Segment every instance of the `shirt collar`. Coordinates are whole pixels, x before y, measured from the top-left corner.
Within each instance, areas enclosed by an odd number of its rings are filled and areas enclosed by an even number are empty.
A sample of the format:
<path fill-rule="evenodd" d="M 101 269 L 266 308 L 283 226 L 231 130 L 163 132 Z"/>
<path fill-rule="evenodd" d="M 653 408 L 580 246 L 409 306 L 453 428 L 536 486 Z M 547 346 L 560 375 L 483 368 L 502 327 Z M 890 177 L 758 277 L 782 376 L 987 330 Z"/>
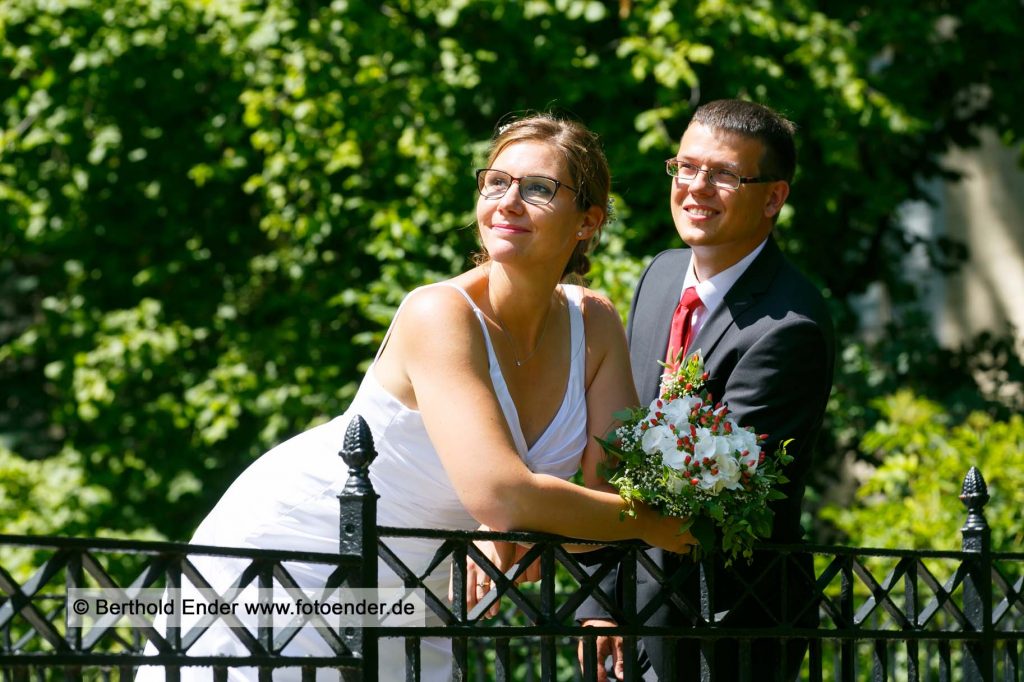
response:
<path fill-rule="evenodd" d="M 694 285 L 704 307 L 709 314 L 723 302 L 725 296 L 763 249 L 767 242 L 767 238 L 742 259 L 733 265 L 705 281 L 698 281 L 694 268 L 694 260 L 692 256 L 685 276 L 682 291 Z"/>

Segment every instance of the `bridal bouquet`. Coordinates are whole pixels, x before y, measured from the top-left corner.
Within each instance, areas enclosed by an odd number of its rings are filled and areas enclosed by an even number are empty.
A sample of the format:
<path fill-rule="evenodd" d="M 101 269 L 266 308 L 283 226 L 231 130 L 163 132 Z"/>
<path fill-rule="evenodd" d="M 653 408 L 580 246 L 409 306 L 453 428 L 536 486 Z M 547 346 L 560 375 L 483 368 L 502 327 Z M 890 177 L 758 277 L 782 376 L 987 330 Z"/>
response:
<path fill-rule="evenodd" d="M 762 443 L 768 438 L 738 424 L 723 403 L 715 404 L 703 386 L 707 376 L 699 349 L 682 362 L 677 372 L 664 375 L 659 398 L 646 407 L 638 407 L 615 415 L 623 423 L 606 439 L 597 439 L 613 459 L 604 474 L 630 505 L 640 500 L 663 514 L 686 518 L 682 531 L 690 531 L 700 544 L 694 548 L 695 557 L 715 549 L 718 535 L 727 566 L 739 556 L 751 560 L 754 540 L 770 535 L 773 514 L 766 503 L 785 497 L 776 486 L 787 481 L 781 468 L 792 460 L 783 442 L 775 453 L 763 452 Z"/>

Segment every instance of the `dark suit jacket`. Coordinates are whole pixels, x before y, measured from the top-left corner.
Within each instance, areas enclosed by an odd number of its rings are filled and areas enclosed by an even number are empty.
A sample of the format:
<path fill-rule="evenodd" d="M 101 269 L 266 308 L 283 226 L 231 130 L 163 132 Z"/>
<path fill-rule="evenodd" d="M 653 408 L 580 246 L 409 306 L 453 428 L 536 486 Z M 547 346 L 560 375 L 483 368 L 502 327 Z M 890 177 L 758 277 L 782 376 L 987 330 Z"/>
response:
<path fill-rule="evenodd" d="M 688 350 L 701 349 L 709 377 L 707 388 L 715 400 L 724 400 L 740 424 L 769 435 L 764 449 L 771 452 L 783 440 L 794 438 L 788 449 L 795 459 L 784 471 L 791 481 L 782 490 L 788 497 L 774 504 L 773 542 L 792 543 L 801 540 L 800 509 L 807 475 L 812 466 L 814 442 L 821 424 L 832 385 L 835 353 L 832 323 L 823 297 L 813 284 L 786 260 L 772 238 L 726 295 L 723 303 L 704 322 Z M 634 378 L 642 405 L 651 402 L 657 395 L 672 314 L 677 305 L 691 254 L 690 250 L 678 249 L 659 253 L 643 273 L 634 294 L 627 331 Z M 766 558 L 756 556 L 752 566 L 734 564 L 733 569 L 713 568 L 713 611 L 730 612 L 723 624 L 768 627 L 783 625 L 814 625 L 817 613 L 806 607 L 806 586 L 800 584 L 801 571 L 766 565 Z M 656 600 L 664 604 L 647 625 L 683 625 L 693 617 L 668 604 L 648 575 L 640 570 L 637 591 L 639 607 Z M 691 679 L 689 669 L 695 657 L 692 650 L 682 652 L 678 670 L 665 670 L 664 641 L 648 638 L 643 645 L 661 680 Z M 691 574 L 680 587 L 688 602 L 699 608 L 696 571 L 691 560 L 651 549 L 650 554 L 665 571 L 684 570 Z M 716 667 L 735 665 L 736 654 L 721 646 Z M 601 617 L 602 611 L 592 601 L 580 608 L 579 617 Z M 759 596 L 755 599 L 738 586 L 737 581 L 754 582 Z M 614 577 L 602 585 L 610 594 L 615 588 Z M 795 560 L 808 572 L 809 556 Z M 715 679 L 730 679 L 730 675 L 718 675 Z"/>

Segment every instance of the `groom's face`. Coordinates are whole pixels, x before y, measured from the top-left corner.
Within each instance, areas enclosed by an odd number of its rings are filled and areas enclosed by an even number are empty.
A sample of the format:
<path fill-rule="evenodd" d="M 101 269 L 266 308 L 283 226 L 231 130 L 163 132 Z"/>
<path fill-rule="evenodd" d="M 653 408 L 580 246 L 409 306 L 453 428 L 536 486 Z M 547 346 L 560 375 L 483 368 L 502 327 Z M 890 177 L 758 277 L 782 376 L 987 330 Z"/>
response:
<path fill-rule="evenodd" d="M 765 148 L 759 140 L 728 132 L 712 129 L 700 124 L 692 124 L 682 137 L 676 158 L 702 169 L 692 181 L 671 178 L 671 209 L 674 223 L 681 239 L 694 250 L 699 262 L 707 266 L 701 276 L 710 276 L 739 261 L 765 239 L 772 229 L 772 220 L 788 194 L 788 185 L 784 182 L 742 184 L 735 189 L 718 186 L 712 183 L 706 170 L 725 170 L 742 177 L 760 176 L 760 162 Z"/>

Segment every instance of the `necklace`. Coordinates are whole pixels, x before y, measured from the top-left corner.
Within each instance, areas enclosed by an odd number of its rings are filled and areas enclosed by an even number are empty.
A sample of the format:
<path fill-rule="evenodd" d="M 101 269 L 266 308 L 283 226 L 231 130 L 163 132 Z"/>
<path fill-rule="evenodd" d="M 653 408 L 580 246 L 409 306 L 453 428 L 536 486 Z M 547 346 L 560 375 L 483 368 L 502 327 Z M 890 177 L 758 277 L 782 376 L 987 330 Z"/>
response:
<path fill-rule="evenodd" d="M 546 332 L 551 314 L 551 305 L 548 309 L 541 332 L 531 352 L 525 357 L 520 359 L 516 351 L 515 345 L 504 324 L 492 304 L 491 309 L 492 313 L 510 348 L 517 368 L 520 367 L 531 359 L 539 349 L 542 341 Z"/>

